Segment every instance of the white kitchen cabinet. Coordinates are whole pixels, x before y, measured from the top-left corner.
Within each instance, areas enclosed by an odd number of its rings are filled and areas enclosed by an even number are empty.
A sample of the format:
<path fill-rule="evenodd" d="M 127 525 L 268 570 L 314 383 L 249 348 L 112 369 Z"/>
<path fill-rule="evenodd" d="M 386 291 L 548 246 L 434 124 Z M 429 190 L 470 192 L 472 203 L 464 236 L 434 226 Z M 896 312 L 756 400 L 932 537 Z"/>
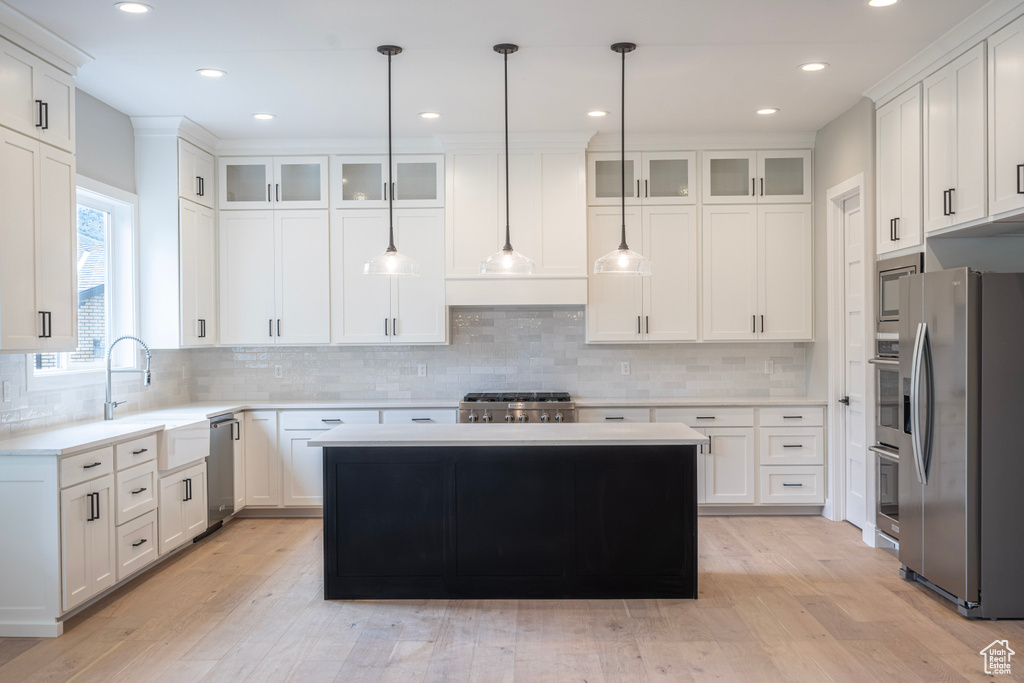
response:
<path fill-rule="evenodd" d="M 825 479 L 823 466 L 762 466 L 760 470 L 759 503 L 764 504 L 812 505 L 822 505 L 825 501 L 825 491 L 827 484 Z"/>
<path fill-rule="evenodd" d="M 220 157 L 218 161 L 218 207 L 223 210 L 275 209 L 327 209 L 329 204 L 328 156 L 296 156 L 292 157 Z"/>
<path fill-rule="evenodd" d="M 245 423 L 244 416 L 236 416 L 238 423 L 232 427 L 233 431 L 233 485 L 235 500 L 233 511 L 235 514 L 245 507 L 246 501 L 245 448 Z"/>
<path fill-rule="evenodd" d="M 121 526 L 116 528 L 117 544 L 117 581 L 121 581 L 155 561 L 158 556 L 158 548 L 157 511 L 154 509 Z"/>
<path fill-rule="evenodd" d="M 703 340 L 810 340 L 813 334 L 813 256 L 812 213 L 810 205 L 771 205 L 758 207 L 724 206 L 705 207 L 703 230 Z"/>
<path fill-rule="evenodd" d="M 986 53 L 984 44 L 980 44 L 923 81 L 924 138 L 924 230 L 929 232 L 983 218 L 987 215 L 986 156 Z"/>
<path fill-rule="evenodd" d="M 500 150 L 456 149 L 446 156 L 445 249 L 446 298 L 449 305 L 581 305 L 586 303 L 588 266 L 587 259 L 586 164 L 585 143 L 574 139 L 569 143 L 531 149 L 513 149 L 508 161 L 509 187 L 508 222 L 506 218 L 505 155 Z M 480 262 L 504 247 L 506 223 L 510 229 L 512 246 L 535 262 L 534 274 L 520 276 L 480 273 Z"/>
<path fill-rule="evenodd" d="M 712 151 L 703 153 L 702 194 L 704 204 L 725 204 L 810 203 L 812 198 L 811 150 L 758 150 L 754 151 Z"/>
<path fill-rule="evenodd" d="M 625 157 L 626 177 L 625 192 L 627 205 L 694 204 L 697 198 L 696 187 L 696 152 L 628 152 Z M 622 184 L 622 161 L 620 153 L 592 153 L 587 156 L 588 169 L 588 206 L 621 206 Z"/>
<path fill-rule="evenodd" d="M 988 160 L 989 212 L 993 216 L 1024 209 L 1024 128 L 1021 124 L 1024 119 L 1024 16 L 991 36 L 988 40 Z"/>
<path fill-rule="evenodd" d="M 581 423 L 649 423 L 651 419 L 651 413 L 649 408 L 624 407 L 611 407 L 607 408 L 577 408 L 577 420 Z"/>
<path fill-rule="evenodd" d="M 207 511 L 206 461 L 160 478 L 158 483 L 159 491 L 158 523 L 159 541 L 159 554 L 163 555 L 198 536 L 207 528 Z"/>
<path fill-rule="evenodd" d="M 61 536 L 62 598 L 63 610 L 69 610 L 113 585 L 116 580 L 116 546 L 113 505 L 114 495 L 114 476 L 108 475 L 61 490 Z"/>
<path fill-rule="evenodd" d="M 156 461 L 151 461 L 126 469 L 119 470 L 115 477 L 116 485 L 115 504 L 115 524 L 121 525 L 143 514 L 156 509 L 158 504 L 157 479 Z"/>
<path fill-rule="evenodd" d="M 234 211 L 221 214 L 220 242 L 221 344 L 327 344 L 330 339 L 330 303 L 329 219 L 327 211 Z"/>
<path fill-rule="evenodd" d="M 331 158 L 331 206 L 336 209 L 375 208 L 386 208 L 393 189 L 393 208 L 435 208 L 444 206 L 444 155 L 398 155 L 392 157 L 392 188 L 388 186 L 388 170 L 387 157 L 382 155 L 365 156 L 336 156 Z"/>
<path fill-rule="evenodd" d="M 76 238 L 75 211 L 75 165 L 73 155 L 0 127 L 0 237 L 0 344 L 1 351 L 43 351 L 74 350 L 77 344 Z"/>
<path fill-rule="evenodd" d="M 921 86 L 917 84 L 876 111 L 876 146 L 878 200 L 876 249 L 878 256 L 896 250 L 921 245 L 923 239 L 921 207 L 922 197 L 922 143 Z"/>
<path fill-rule="evenodd" d="M 75 152 L 75 91 L 74 78 L 7 40 L 0 37 L 0 125 L 8 128 L 71 153 Z"/>
<path fill-rule="evenodd" d="M 754 428 L 715 428 L 705 428 L 704 432 L 709 438 L 710 442 L 705 450 L 704 461 L 704 474 L 705 504 L 738 504 L 755 502 L 757 466 L 754 447 Z"/>
<path fill-rule="evenodd" d="M 383 252 L 388 243 L 388 210 L 350 210 L 333 212 L 330 245 L 330 277 L 332 342 L 348 344 L 444 344 L 447 338 L 447 308 L 445 304 L 444 259 L 444 211 L 439 209 L 401 209 L 394 212 L 395 243 L 399 252 L 417 261 L 421 270 L 419 277 L 392 277 L 363 275 L 363 264 Z"/>
<path fill-rule="evenodd" d="M 212 209 L 181 198 L 179 202 L 180 268 L 181 276 L 181 346 L 190 347 L 208 346 L 216 343 L 216 242 L 215 215 Z"/>
<path fill-rule="evenodd" d="M 587 342 L 616 341 L 695 341 L 697 337 L 697 270 L 698 261 L 696 208 L 692 206 L 643 206 L 639 211 L 641 220 L 640 229 L 636 231 L 637 208 L 627 209 L 627 241 L 633 249 L 652 259 L 652 275 L 648 277 L 601 275 L 589 277 Z M 611 207 L 590 208 L 590 261 L 615 248 L 621 238 L 621 211 Z"/>
<path fill-rule="evenodd" d="M 248 411 L 244 415 L 245 464 L 244 468 L 245 480 L 245 506 L 276 507 L 280 502 L 280 460 L 278 454 L 278 420 L 276 411 Z"/>
<path fill-rule="evenodd" d="M 458 416 L 458 412 L 452 409 L 436 408 L 422 408 L 420 409 L 386 409 L 381 412 L 381 424 L 456 424 Z"/>
<path fill-rule="evenodd" d="M 215 186 L 215 165 L 214 156 L 208 152 L 184 140 L 178 139 L 178 196 L 208 208 L 214 209 Z"/>

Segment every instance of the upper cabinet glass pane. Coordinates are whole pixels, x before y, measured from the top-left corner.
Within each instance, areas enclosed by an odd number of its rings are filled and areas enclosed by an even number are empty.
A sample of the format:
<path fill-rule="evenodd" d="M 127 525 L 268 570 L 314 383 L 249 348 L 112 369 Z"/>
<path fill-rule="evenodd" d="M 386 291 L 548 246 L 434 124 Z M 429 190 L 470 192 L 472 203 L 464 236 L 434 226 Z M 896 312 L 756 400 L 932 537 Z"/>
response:
<path fill-rule="evenodd" d="M 804 194 L 804 159 L 797 157 L 791 158 L 764 158 L 764 196 L 786 196 L 793 195 L 798 196 Z"/>
<path fill-rule="evenodd" d="M 383 200 L 383 175 L 382 171 L 383 163 L 343 163 L 342 168 L 342 201 L 364 201 Z"/>
<path fill-rule="evenodd" d="M 596 160 L 595 165 L 595 184 L 596 198 L 608 198 L 621 197 L 623 193 L 623 187 L 621 170 L 622 166 L 621 160 Z M 633 161 L 628 159 L 625 162 L 625 196 L 634 197 L 633 186 L 637 179 Z"/>
<path fill-rule="evenodd" d="M 396 169 L 395 201 L 432 200 L 437 199 L 438 187 L 437 177 L 438 167 L 435 162 L 397 162 Z"/>
<path fill-rule="evenodd" d="M 321 165 L 317 163 L 304 163 L 302 164 L 282 164 L 280 168 L 280 200 L 288 202 L 299 201 L 321 201 Z"/>
<path fill-rule="evenodd" d="M 688 159 L 670 159 L 658 160 L 654 159 L 649 162 L 650 185 L 649 190 L 649 197 L 690 197 L 689 168 Z"/>
<path fill-rule="evenodd" d="M 754 176 L 750 164 L 750 160 L 746 158 L 724 159 L 710 159 L 710 176 L 708 180 L 710 187 L 710 195 L 716 197 L 724 197 L 747 196 L 751 195 L 751 180 Z"/>
<path fill-rule="evenodd" d="M 228 164 L 225 170 L 226 174 L 225 183 L 226 198 L 228 202 L 264 202 L 269 200 L 268 189 L 270 182 L 268 175 L 269 168 L 266 164 L 259 163 L 255 164 Z"/>

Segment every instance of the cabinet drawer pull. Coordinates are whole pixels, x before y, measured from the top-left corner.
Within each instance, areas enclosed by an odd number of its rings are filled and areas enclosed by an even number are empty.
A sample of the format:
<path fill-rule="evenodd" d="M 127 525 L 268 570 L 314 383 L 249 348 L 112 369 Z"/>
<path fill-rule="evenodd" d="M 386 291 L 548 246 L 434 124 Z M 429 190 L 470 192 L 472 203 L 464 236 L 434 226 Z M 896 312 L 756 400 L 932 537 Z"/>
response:
<path fill-rule="evenodd" d="M 784 414 L 783 419 L 803 419 L 804 415 L 785 415 Z"/>
<path fill-rule="evenodd" d="M 804 485 L 801 483 L 783 483 L 784 488 L 785 487 L 801 487 Z"/>
<path fill-rule="evenodd" d="M 783 444 L 783 448 L 803 448 L 803 444 Z"/>
<path fill-rule="evenodd" d="M 138 455 L 149 451 L 148 450 L 147 448 L 143 448 L 136 450 L 132 451 L 132 455 Z"/>
<path fill-rule="evenodd" d="M 147 539 L 141 539 L 141 540 L 135 543 L 131 543 L 132 547 L 138 547 L 144 544 L 149 540 Z"/>
<path fill-rule="evenodd" d="M 339 418 L 325 418 L 321 420 L 324 423 L 340 423 L 343 421 Z"/>
<path fill-rule="evenodd" d="M 717 418 L 714 416 L 696 416 L 695 420 L 696 419 L 701 420 L 714 420 Z"/>
<path fill-rule="evenodd" d="M 625 419 L 624 416 L 607 416 L 603 419 L 608 420 L 621 421 Z"/>
<path fill-rule="evenodd" d="M 101 465 L 103 463 L 99 462 L 95 462 L 89 465 L 85 465 L 84 464 L 83 469 L 90 469 Z"/>
<path fill-rule="evenodd" d="M 131 495 L 136 495 L 141 493 L 147 490 L 147 488 L 145 487 L 141 487 L 141 488 L 131 491 Z"/>
<path fill-rule="evenodd" d="M 412 418 L 410 419 L 414 422 L 431 422 L 432 420 L 431 418 L 427 417 L 420 417 L 418 418 Z"/>

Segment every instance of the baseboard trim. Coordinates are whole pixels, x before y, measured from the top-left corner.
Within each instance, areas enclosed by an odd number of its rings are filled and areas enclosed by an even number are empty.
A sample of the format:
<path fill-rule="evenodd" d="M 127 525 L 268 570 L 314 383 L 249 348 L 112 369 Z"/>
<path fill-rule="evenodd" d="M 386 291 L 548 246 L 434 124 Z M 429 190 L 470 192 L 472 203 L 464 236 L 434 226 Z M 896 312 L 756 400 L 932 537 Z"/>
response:
<path fill-rule="evenodd" d="M 256 508 L 246 507 L 235 513 L 234 518 L 240 519 L 243 518 L 317 518 L 323 516 L 323 507 L 308 507 L 299 508 L 295 507 L 283 508 Z"/>
<path fill-rule="evenodd" d="M 822 516 L 822 506 L 813 506 L 757 505 L 698 505 L 698 516 Z"/>

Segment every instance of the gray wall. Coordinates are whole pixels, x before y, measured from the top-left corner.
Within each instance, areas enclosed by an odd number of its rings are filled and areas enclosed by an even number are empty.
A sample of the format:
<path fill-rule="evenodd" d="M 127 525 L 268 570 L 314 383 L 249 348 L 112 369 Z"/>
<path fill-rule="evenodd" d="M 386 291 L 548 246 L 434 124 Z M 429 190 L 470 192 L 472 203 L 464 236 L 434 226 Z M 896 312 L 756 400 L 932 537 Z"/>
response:
<path fill-rule="evenodd" d="M 136 192 L 135 177 L 134 133 L 130 118 L 126 115 L 80 90 L 76 90 L 76 151 L 77 173 L 90 178 L 132 193 Z"/>
<path fill-rule="evenodd" d="M 827 193 L 831 188 L 860 174 L 864 173 L 865 191 L 862 202 L 865 231 L 865 249 L 870 253 L 874 252 L 873 227 L 875 223 L 874 172 L 875 163 L 874 106 L 870 99 L 862 98 L 858 103 L 817 132 L 815 146 L 814 210 L 815 270 L 814 276 L 815 306 L 815 343 L 809 346 L 807 354 L 807 395 L 816 398 L 826 398 L 828 386 L 828 310 Z"/>

